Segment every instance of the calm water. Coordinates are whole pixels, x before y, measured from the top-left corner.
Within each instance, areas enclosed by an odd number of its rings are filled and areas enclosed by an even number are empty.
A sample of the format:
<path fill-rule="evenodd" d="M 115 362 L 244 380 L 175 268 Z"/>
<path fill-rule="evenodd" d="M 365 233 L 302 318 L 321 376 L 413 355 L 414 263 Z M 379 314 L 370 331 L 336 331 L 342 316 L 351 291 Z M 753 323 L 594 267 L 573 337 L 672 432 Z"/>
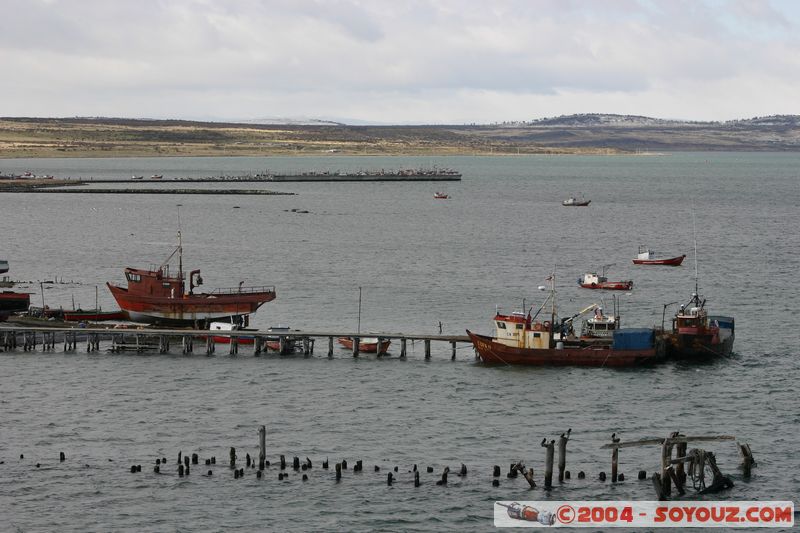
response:
<path fill-rule="evenodd" d="M 657 447 L 621 451 L 621 470 L 629 479 L 617 485 L 597 481 L 598 472 L 610 470 L 610 453 L 600 449 L 614 431 L 626 439 L 663 436 L 677 428 L 688 434 L 733 434 L 752 446 L 758 465 L 750 482 L 742 480 L 733 443 L 707 445 L 737 485 L 718 499 L 795 499 L 800 487 L 798 371 L 795 279 L 800 268 L 800 155 L 724 153 L 630 157 L 286 158 L 202 158 L 71 160 L 1 160 L 0 170 L 98 178 L 164 173 L 165 178 L 274 171 L 451 166 L 465 173 L 462 183 L 412 183 L 244 185 L 297 193 L 293 196 L 139 196 L 14 194 L 0 196 L 3 230 L 0 257 L 10 260 L 12 279 L 27 280 L 35 304 L 93 307 L 96 293 L 103 308 L 115 306 L 103 283 L 122 280 L 122 268 L 161 263 L 175 247 L 179 212 L 186 268 L 201 268 L 208 288 L 252 284 L 275 284 L 279 297 L 252 317 L 256 328 L 282 324 L 305 329 L 356 329 L 359 285 L 363 289 L 362 330 L 425 333 L 462 333 L 467 328 L 489 333 L 496 304 L 508 311 L 542 301 L 538 287 L 555 267 L 562 314 L 575 312 L 601 298 L 574 283 L 582 273 L 611 263 L 609 278 L 635 280 L 635 290 L 621 297 L 622 320 L 627 327 L 660 325 L 664 304 L 687 301 L 694 286 L 693 204 L 700 289 L 711 312 L 736 316 L 735 357 L 699 366 L 674 363 L 639 370 L 487 368 L 475 363 L 471 348 L 462 348 L 453 363 L 447 345 L 435 346 L 432 361 L 424 362 L 421 344 L 413 347 L 408 359 L 338 356 L 329 360 L 322 349 L 313 357 L 169 355 L 3 353 L 0 362 L 0 529 L 27 531 L 361 530 L 486 530 L 492 527 L 492 502 L 498 499 L 654 499 L 651 483 L 635 481 L 638 469 L 657 469 Z M 521 460 L 535 467 L 540 486 L 544 460 L 541 438 L 553 438 L 572 427 L 568 464 L 574 479 L 550 492 L 529 489 L 522 478 L 491 487 L 491 467 Z M 226 466 L 230 446 L 257 457 L 257 427 L 267 425 L 268 460 L 308 456 L 315 463 L 306 484 L 295 474 L 279 483 L 275 466 L 259 481 L 252 470 L 236 481 Z M 660 252 L 689 255 L 683 268 L 634 267 L 630 260 L 643 243 Z M 181 480 L 174 473 L 178 450 L 218 458 L 211 478 L 202 464 Z M 323 458 L 365 461 L 363 474 L 345 473 L 340 483 L 320 467 Z M 470 470 L 466 479 L 451 474 L 447 488 L 433 485 L 445 465 L 457 471 L 463 461 Z M 589 208 L 563 208 L 562 199 L 583 194 L 593 202 Z M 423 468 L 422 486 L 415 489 L 409 471 L 414 463 Z M 159 477 L 151 472 L 156 456 L 170 461 Z M 400 479 L 387 488 L 386 471 L 398 465 Z M 444 188 L 453 198 L 434 201 L 433 191 Z M 38 280 L 64 280 L 41 291 Z M 141 474 L 129 474 L 130 464 L 142 464 Z"/>

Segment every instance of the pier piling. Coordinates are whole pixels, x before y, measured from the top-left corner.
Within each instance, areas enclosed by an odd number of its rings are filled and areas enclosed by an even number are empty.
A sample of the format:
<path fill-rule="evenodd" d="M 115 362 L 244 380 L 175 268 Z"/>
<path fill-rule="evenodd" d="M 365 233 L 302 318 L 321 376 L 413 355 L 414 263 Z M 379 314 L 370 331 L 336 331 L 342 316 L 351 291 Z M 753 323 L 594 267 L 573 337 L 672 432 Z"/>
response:
<path fill-rule="evenodd" d="M 550 490 L 552 487 L 552 480 L 553 468 L 554 454 L 555 440 L 551 440 L 548 444 L 545 437 L 540 445 L 546 449 L 545 474 L 545 490 Z"/>
<path fill-rule="evenodd" d="M 266 429 L 264 425 L 260 426 L 258 431 L 259 437 L 259 470 L 264 470 L 265 466 L 266 448 Z"/>
<path fill-rule="evenodd" d="M 563 484 L 565 471 L 566 463 L 566 447 L 571 431 L 570 427 L 567 432 L 560 435 L 558 443 L 558 460 L 559 482 Z"/>

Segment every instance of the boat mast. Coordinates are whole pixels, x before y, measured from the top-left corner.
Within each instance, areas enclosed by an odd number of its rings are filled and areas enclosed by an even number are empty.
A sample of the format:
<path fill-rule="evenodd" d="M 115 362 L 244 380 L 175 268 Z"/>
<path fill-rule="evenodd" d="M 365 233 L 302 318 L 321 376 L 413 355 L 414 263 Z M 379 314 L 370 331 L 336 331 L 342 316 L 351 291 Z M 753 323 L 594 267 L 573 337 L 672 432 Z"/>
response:
<path fill-rule="evenodd" d="M 363 288 L 359 287 L 359 291 L 358 312 L 358 320 L 357 333 L 360 334 L 361 309 L 362 303 L 362 289 Z"/>
<path fill-rule="evenodd" d="M 550 277 L 551 283 L 551 296 L 552 300 L 551 315 L 549 337 L 548 345 L 550 349 L 554 348 L 554 331 L 556 311 L 556 293 L 555 286 L 556 270 L 555 265 L 553 271 Z"/>
<path fill-rule="evenodd" d="M 692 211 L 693 233 L 694 244 L 695 274 L 695 282 L 694 301 L 695 305 L 699 306 L 699 296 L 698 277 L 699 279 L 698 270 L 697 247 L 696 227 L 695 214 L 694 203 L 692 200 Z"/>

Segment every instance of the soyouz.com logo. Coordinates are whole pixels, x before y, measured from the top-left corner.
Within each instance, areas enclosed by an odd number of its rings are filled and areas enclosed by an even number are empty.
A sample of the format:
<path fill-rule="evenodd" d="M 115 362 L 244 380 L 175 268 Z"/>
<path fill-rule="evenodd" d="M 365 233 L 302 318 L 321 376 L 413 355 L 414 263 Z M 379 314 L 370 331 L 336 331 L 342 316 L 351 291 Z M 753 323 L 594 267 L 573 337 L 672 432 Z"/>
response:
<path fill-rule="evenodd" d="M 494 507 L 494 526 L 499 527 L 698 527 L 769 527 L 788 528 L 794 526 L 794 503 L 790 501 L 697 501 L 675 502 L 645 501 L 534 501 L 517 502 L 509 501 L 497 501 Z"/>

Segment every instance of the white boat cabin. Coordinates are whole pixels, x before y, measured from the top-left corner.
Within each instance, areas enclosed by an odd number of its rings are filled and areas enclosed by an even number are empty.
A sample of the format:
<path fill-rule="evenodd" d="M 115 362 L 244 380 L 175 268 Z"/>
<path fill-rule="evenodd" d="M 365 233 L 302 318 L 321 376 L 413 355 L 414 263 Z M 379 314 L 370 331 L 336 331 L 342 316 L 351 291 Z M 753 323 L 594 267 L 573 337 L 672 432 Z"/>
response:
<path fill-rule="evenodd" d="M 582 323 L 581 338 L 612 338 L 615 331 L 620 328 L 620 320 L 619 316 L 608 316 L 603 313 L 602 308 L 598 307 L 592 317 L 585 319 Z"/>
<path fill-rule="evenodd" d="M 594 272 L 589 273 L 585 273 L 583 277 L 578 280 L 579 284 L 594 286 L 608 281 L 606 276 L 601 276 Z"/>
<path fill-rule="evenodd" d="M 655 254 L 652 250 L 645 246 L 641 245 L 640 244 L 637 259 L 642 260 L 651 260 L 655 258 Z"/>
<path fill-rule="evenodd" d="M 527 315 L 521 312 L 512 312 L 511 315 L 502 315 L 498 313 L 494 318 L 495 328 L 495 341 L 508 346 L 519 348 L 550 349 L 551 334 L 554 339 L 560 338 L 560 334 L 552 334 L 550 321 L 534 322 L 529 314 Z"/>

